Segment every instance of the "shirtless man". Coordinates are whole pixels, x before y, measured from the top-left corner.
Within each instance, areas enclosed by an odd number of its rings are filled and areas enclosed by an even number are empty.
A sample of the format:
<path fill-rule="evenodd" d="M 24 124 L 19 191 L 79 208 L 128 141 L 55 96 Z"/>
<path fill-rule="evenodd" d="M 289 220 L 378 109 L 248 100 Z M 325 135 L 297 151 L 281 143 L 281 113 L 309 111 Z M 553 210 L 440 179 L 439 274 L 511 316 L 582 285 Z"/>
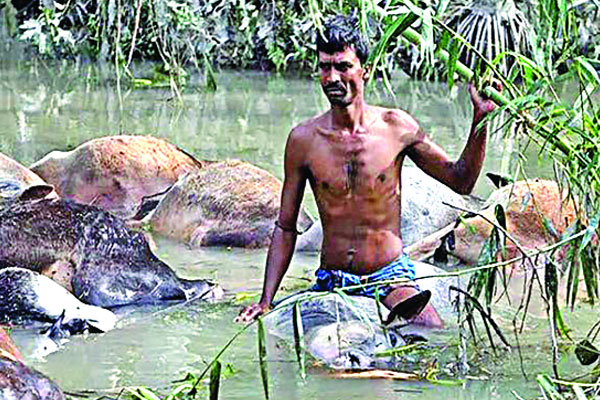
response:
<path fill-rule="evenodd" d="M 262 296 L 259 302 L 244 308 L 236 319 L 240 322 L 249 322 L 269 310 L 276 292 L 291 260 L 297 235 L 296 224 L 306 182 L 309 182 L 314 193 L 323 227 L 323 238 L 320 267 L 317 273 L 317 283 L 313 289 L 322 290 L 401 277 L 414 279 L 414 266 L 404 253 L 399 224 L 401 210 L 399 204 L 402 165 L 406 155 L 427 173 L 459 193 L 466 194 L 471 191 L 480 172 L 484 158 L 487 130 L 485 124 L 479 124 L 494 107 L 491 101 L 482 99 L 473 88 L 469 87 L 474 113 L 470 135 L 458 162 L 451 161 L 446 153 L 426 136 L 412 117 L 404 111 L 367 105 L 363 97 L 368 49 L 353 18 L 338 16 L 326 24 L 323 35 L 317 41 L 321 85 L 331 105 L 328 111 L 293 128 L 288 137 L 285 153 L 285 177 L 282 192 L 280 213 L 268 254 Z M 399 315 L 414 322 L 433 327 L 443 327 L 443 322 L 428 301 L 431 293 L 419 291 L 415 284 L 373 287 L 347 293 L 374 296 L 377 289 L 384 305 L 392 311 L 391 316 Z"/>

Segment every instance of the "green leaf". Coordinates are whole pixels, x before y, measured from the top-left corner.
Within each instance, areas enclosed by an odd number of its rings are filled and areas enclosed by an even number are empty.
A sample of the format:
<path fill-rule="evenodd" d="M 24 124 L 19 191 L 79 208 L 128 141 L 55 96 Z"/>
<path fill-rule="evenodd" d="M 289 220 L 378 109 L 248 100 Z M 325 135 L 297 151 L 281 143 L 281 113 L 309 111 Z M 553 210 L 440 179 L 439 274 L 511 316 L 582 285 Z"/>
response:
<path fill-rule="evenodd" d="M 580 252 L 589 244 L 595 232 L 598 227 L 598 223 L 600 218 L 600 212 L 599 212 L 590 219 L 589 224 L 587 228 L 583 238 L 580 244 L 579 249 Z"/>
<path fill-rule="evenodd" d="M 562 312 L 558 306 L 557 301 L 554 305 L 554 310 L 555 316 L 554 314 L 557 329 L 562 336 L 565 337 L 569 338 L 570 336 L 569 334 L 570 330 L 566 324 L 563 317 Z"/>
<path fill-rule="evenodd" d="M 183 398 L 183 399 L 187 398 L 187 393 L 185 394 L 181 394 L 185 391 L 189 391 L 193 387 L 192 383 L 185 383 L 174 388 L 164 400 L 172 400 L 179 399 Z"/>
<path fill-rule="evenodd" d="M 597 270 L 593 255 L 587 249 L 582 252 L 579 252 L 579 262 L 581 266 L 588 295 L 588 298 L 592 305 L 594 304 L 598 294 L 597 274 Z"/>
<path fill-rule="evenodd" d="M 222 373 L 222 377 L 225 379 L 232 377 L 237 374 L 238 371 L 237 371 L 231 363 L 227 363 L 225 366 L 224 372 L 223 370 Z"/>
<path fill-rule="evenodd" d="M 560 235 L 554 226 L 553 222 L 549 218 L 544 215 L 542 215 L 542 221 L 543 225 L 547 232 L 551 234 L 552 236 L 558 240 L 560 237 Z"/>
<path fill-rule="evenodd" d="M 550 300 L 555 301 L 557 300 L 558 281 L 555 263 L 550 260 L 545 264 L 545 275 L 544 280 L 546 297 Z"/>
<path fill-rule="evenodd" d="M 548 376 L 544 374 L 541 374 L 536 377 L 536 380 L 542 391 L 545 396 L 550 398 L 550 400 L 563 400 L 563 398 L 559 392 L 556 389 L 554 385 Z"/>
<path fill-rule="evenodd" d="M 495 207 L 495 217 L 499 225 L 505 230 L 507 229 L 506 218 L 506 216 L 505 211 L 503 206 L 499 204 L 498 203 Z"/>
<path fill-rule="evenodd" d="M 459 42 L 457 39 L 452 39 L 449 50 L 449 55 L 447 69 L 447 74 L 448 90 L 451 90 L 454 84 L 454 76 L 456 69 L 456 65 L 459 55 L 460 51 Z"/>
<path fill-rule="evenodd" d="M 581 364 L 586 366 L 592 364 L 598 360 L 600 353 L 598 350 L 588 339 L 585 339 L 578 343 L 577 344 L 575 350 L 575 354 L 578 360 Z"/>
<path fill-rule="evenodd" d="M 400 34 L 419 18 L 414 13 L 409 13 L 397 18 L 392 24 L 386 28 L 384 33 L 371 54 L 367 63 L 374 72 L 379 64 L 383 55 L 387 52 L 389 43 L 392 38 Z M 372 83 L 374 74 L 371 74 L 371 78 L 369 80 L 369 85 Z"/>
<path fill-rule="evenodd" d="M 219 396 L 219 392 L 221 372 L 221 363 L 218 361 L 216 361 L 211 368 L 210 377 L 209 389 L 210 393 L 210 400 L 218 400 Z"/>
<path fill-rule="evenodd" d="M 267 352 L 266 347 L 266 330 L 262 318 L 258 318 L 258 327 L 257 331 L 258 335 L 258 352 L 260 368 L 261 376 L 265 397 L 265 399 L 269 400 L 269 378 L 268 365 L 266 359 Z"/>
<path fill-rule="evenodd" d="M 301 306 L 300 302 L 295 302 L 293 309 L 293 317 L 294 335 L 295 349 L 301 377 L 304 380 L 306 377 L 305 356 L 304 349 L 304 334 L 302 318 L 301 313 Z"/>
<path fill-rule="evenodd" d="M 140 400 L 160 400 L 160 398 L 153 392 L 149 389 L 144 387 L 138 387 L 134 390 L 128 389 L 131 395 Z"/>
<path fill-rule="evenodd" d="M 580 267 L 580 263 L 576 259 L 577 252 L 571 247 L 568 252 L 569 265 L 567 281 L 567 296 L 566 300 L 568 305 L 573 308 L 576 298 L 578 287 L 579 281 Z"/>
<path fill-rule="evenodd" d="M 388 349 L 382 351 L 374 354 L 375 357 L 389 357 L 403 354 L 419 348 L 426 345 L 423 343 L 411 343 L 413 344 L 405 345 Z"/>
<path fill-rule="evenodd" d="M 446 49 L 448 45 L 450 42 L 451 37 L 448 31 L 443 31 L 441 38 L 439 40 L 438 44 L 436 48 L 436 55 L 438 55 L 440 51 Z"/>
<path fill-rule="evenodd" d="M 586 58 L 580 56 L 575 59 L 574 62 L 580 72 L 580 74 L 585 76 L 587 80 L 597 86 L 600 85 L 600 78 L 595 68 L 589 62 Z"/>
<path fill-rule="evenodd" d="M 588 400 L 588 398 L 587 396 L 580 385 L 573 385 L 573 390 L 577 398 L 577 400 Z"/>

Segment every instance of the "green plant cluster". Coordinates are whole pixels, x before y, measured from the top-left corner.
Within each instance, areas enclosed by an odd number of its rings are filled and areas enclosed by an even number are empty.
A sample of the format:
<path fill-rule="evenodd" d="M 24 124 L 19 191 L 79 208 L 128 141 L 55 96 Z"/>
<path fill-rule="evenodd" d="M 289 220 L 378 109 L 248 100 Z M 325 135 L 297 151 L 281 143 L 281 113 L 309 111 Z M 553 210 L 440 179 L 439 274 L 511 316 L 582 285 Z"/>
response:
<path fill-rule="evenodd" d="M 204 57 L 217 67 L 282 70 L 291 65 L 296 68 L 311 68 L 315 61 L 314 46 L 315 21 L 310 10 L 314 3 L 296 0 L 281 0 L 265 2 L 254 0 L 178 0 L 138 0 L 130 2 L 119 0 L 98 1 L 94 0 L 76 0 L 72 1 L 34 1 L 13 13 L 14 24 L 19 29 L 13 33 L 21 40 L 31 44 L 39 54 L 52 57 L 81 56 L 94 60 L 117 60 L 128 65 L 134 59 L 165 61 L 169 65 L 174 58 L 180 65 L 203 64 Z M 320 11 L 346 11 L 354 5 L 350 2 L 323 1 L 318 5 Z M 11 6 L 10 2 L 3 2 L 7 10 Z"/>
<path fill-rule="evenodd" d="M 312 70 L 316 64 L 314 37 L 324 18 L 337 13 L 357 13 L 362 30 L 370 36 L 373 45 L 385 43 L 386 53 L 380 56 L 379 74 L 401 69 L 413 76 L 432 79 L 440 76 L 440 65 L 433 56 L 437 47 L 445 47 L 446 40 L 440 31 L 433 29 L 433 19 L 439 19 L 453 29 L 490 61 L 507 52 L 516 52 L 528 56 L 538 42 L 547 41 L 557 63 L 565 62 L 559 58 L 567 48 L 574 54 L 595 57 L 600 53 L 599 12 L 595 1 L 561 2 L 554 9 L 547 0 L 518 2 L 493 0 L 425 1 L 419 5 L 423 11 L 413 25 L 423 35 L 424 41 L 421 46 L 415 46 L 388 32 L 397 28 L 398 18 L 415 6 L 406 1 L 346 0 L 277 0 L 265 2 L 257 0 L 137 0 L 130 2 L 119 0 L 99 1 L 95 0 L 53 1 L 47 0 L 24 2 L 0 1 L 1 22 L 14 37 L 31 45 L 37 53 L 50 57 L 82 57 L 93 60 L 106 60 L 127 67 L 135 60 L 163 61 L 163 72 L 174 76 L 177 84 L 185 83 L 182 69 L 192 65 L 203 69 L 215 67 L 282 71 L 288 69 Z M 453 40 L 459 50 L 458 59 L 474 70 L 478 58 L 471 50 Z M 503 56 L 501 68 L 505 72 L 512 61 Z M 556 24 L 560 25 L 559 36 L 546 36 L 547 30 L 558 31 Z M 568 20 L 561 20 L 561 15 L 568 15 Z M 552 8 L 556 14 L 547 13 Z"/>

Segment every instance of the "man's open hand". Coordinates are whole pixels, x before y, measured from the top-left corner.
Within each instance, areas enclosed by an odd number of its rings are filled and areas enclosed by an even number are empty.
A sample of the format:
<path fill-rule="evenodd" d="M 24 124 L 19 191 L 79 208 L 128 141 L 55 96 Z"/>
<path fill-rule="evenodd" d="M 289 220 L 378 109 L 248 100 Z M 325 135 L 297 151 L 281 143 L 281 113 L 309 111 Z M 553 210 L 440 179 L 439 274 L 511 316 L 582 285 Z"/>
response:
<path fill-rule="evenodd" d="M 240 313 L 234 320 L 234 322 L 239 323 L 247 323 L 251 322 L 258 317 L 262 315 L 270 310 L 270 305 L 261 303 L 256 303 L 248 306 L 243 309 Z"/>

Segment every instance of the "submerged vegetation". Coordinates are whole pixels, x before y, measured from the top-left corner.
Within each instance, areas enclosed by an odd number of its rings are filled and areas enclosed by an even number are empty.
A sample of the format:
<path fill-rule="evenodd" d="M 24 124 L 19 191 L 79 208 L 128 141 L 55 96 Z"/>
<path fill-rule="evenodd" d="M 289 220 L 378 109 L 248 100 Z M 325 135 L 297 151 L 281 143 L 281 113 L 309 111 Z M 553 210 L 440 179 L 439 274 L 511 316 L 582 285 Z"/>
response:
<path fill-rule="evenodd" d="M 312 71 L 316 62 L 312 37 L 329 14 L 355 11 L 361 26 L 374 43 L 369 61 L 381 81 L 391 90 L 390 77 L 400 69 L 415 77 L 444 80 L 451 90 L 459 77 L 476 82 L 481 88 L 492 79 L 501 82 L 504 92 L 487 91 L 500 105 L 492 118 L 504 115 L 495 134 L 503 136 L 517 147 L 507 171 L 513 181 L 529 178 L 523 166 L 526 147 L 537 146 L 540 156 L 554 160 L 556 179 L 578 206 L 578 221 L 561 236 L 547 219 L 543 223 L 559 244 L 534 252 L 522 251 L 517 259 L 497 262 L 506 244 L 504 209 L 498 208 L 494 230 L 470 279 L 468 293 L 461 293 L 462 310 L 461 350 L 464 356 L 469 349 L 463 338 L 477 339 L 480 346 L 495 347 L 494 340 L 507 341 L 495 327 L 494 303 L 502 296 L 512 270 L 520 270 L 525 277 L 524 294 L 512 321 L 516 335 L 523 329 L 532 292 L 537 288 L 546 303 L 553 356 L 553 378 L 542 374 L 536 379 L 546 397 L 554 399 L 570 396 L 581 399 L 597 389 L 600 367 L 600 352 L 596 345 L 598 321 L 590 325 L 589 333 L 571 331 L 560 311 L 572 307 L 583 297 L 593 306 L 599 301 L 600 255 L 599 231 L 600 207 L 600 109 L 596 103 L 600 95 L 600 6 L 594 1 L 539 0 L 528 2 L 477 0 L 458 2 L 424 2 L 359 0 L 353 1 L 314 0 L 304 1 L 209 0 L 197 1 L 137 0 L 131 4 L 116 0 L 103 1 L 84 0 L 64 2 L 0 2 L 4 32 L 27 45 L 41 56 L 53 58 L 66 57 L 105 61 L 113 65 L 118 78 L 127 77 L 133 86 L 156 85 L 160 81 L 177 93 L 185 85 L 189 67 L 204 70 L 207 87 L 217 88 L 213 68 L 253 68 L 280 71 L 292 69 Z M 198 381 L 210 372 L 211 399 L 218 395 L 219 359 L 230 340 L 198 378 L 183 382 L 169 398 L 193 398 Z M 575 384 L 562 376 L 558 359 L 567 344 L 584 366 L 595 364 L 587 375 Z M 140 59 L 161 62 L 153 79 L 142 79 L 131 72 L 132 61 Z M 259 328 L 259 360 L 265 393 L 268 397 L 268 375 L 265 365 L 264 330 Z M 296 330 L 296 352 L 303 376 L 304 370 L 301 329 Z M 482 318 L 485 338 L 480 342 L 473 324 L 477 315 Z M 156 398 L 150 393 L 138 388 L 130 393 L 131 398 Z M 563 93 L 563 87 L 576 88 L 576 96 L 571 97 Z M 559 286 L 566 286 L 566 298 L 559 298 Z"/>

